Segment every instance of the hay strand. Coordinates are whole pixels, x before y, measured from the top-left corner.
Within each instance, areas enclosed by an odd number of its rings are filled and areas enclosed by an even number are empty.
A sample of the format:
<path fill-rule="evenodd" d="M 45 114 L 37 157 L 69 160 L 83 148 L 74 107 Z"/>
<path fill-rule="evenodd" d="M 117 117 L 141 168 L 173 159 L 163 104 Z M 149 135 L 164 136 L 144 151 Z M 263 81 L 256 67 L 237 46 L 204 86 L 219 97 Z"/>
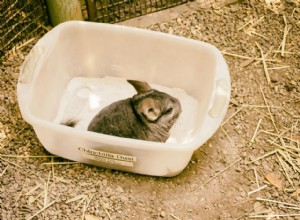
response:
<path fill-rule="evenodd" d="M 289 176 L 285 163 L 279 156 L 276 152 L 277 157 L 282 168 L 284 172 L 284 175 L 288 181 L 292 186 L 294 189 L 294 185 L 293 182 Z"/>
<path fill-rule="evenodd" d="M 43 208 L 37 212 L 32 216 L 26 219 L 29 220 L 33 219 L 33 218 L 41 213 L 54 204 L 56 201 L 55 200 L 53 201 Z"/>
<path fill-rule="evenodd" d="M 244 59 L 254 60 L 258 61 L 262 61 L 263 59 L 261 58 L 256 57 L 252 57 L 241 55 L 236 54 L 224 51 L 222 51 L 220 52 L 224 55 L 226 55 L 239 58 Z M 274 59 L 264 59 L 266 62 L 281 62 L 281 61 Z"/>
<path fill-rule="evenodd" d="M 49 171 L 47 182 L 44 183 L 44 207 L 46 207 L 48 203 L 48 198 L 49 184 L 51 175 L 51 171 Z"/>
<path fill-rule="evenodd" d="M 88 199 L 90 200 L 86 200 L 89 198 L 87 196 L 85 202 L 85 203 L 83 207 L 82 214 L 82 220 L 84 220 L 85 216 L 85 213 L 88 208 L 90 203 L 94 196 L 94 194 Z"/>
<path fill-rule="evenodd" d="M 274 154 L 278 151 L 277 150 L 273 150 L 273 151 L 267 153 L 249 162 L 246 164 L 250 164 L 260 160 Z"/>
<path fill-rule="evenodd" d="M 173 214 L 169 214 L 170 216 L 176 220 L 180 220 L 182 219 L 178 217 Z"/>
<path fill-rule="evenodd" d="M 233 142 L 226 131 L 223 127 L 222 125 L 221 128 L 225 135 L 228 139 L 231 145 L 233 144 Z"/>
<path fill-rule="evenodd" d="M 261 47 L 257 42 L 255 42 L 260 51 L 262 61 L 265 74 L 268 84 L 272 83 L 271 82 L 271 80 L 268 72 L 268 68 L 266 63 L 265 56 Z"/>
<path fill-rule="evenodd" d="M 232 115 L 224 122 L 220 125 L 223 126 L 230 120 L 238 113 L 245 107 L 243 106 L 240 108 Z"/>
<path fill-rule="evenodd" d="M 286 38 L 290 29 L 288 26 L 287 22 L 286 17 L 287 16 L 283 15 L 284 24 L 285 24 L 283 36 L 283 39 L 281 43 L 281 56 L 284 57 L 285 55 L 285 54 Z"/>
<path fill-rule="evenodd" d="M 287 163 L 291 165 L 295 172 L 296 171 L 300 173 L 299 167 L 298 169 L 297 167 L 289 157 L 288 159 L 288 157 L 282 150 L 278 150 L 278 152 L 284 159 Z"/>
<path fill-rule="evenodd" d="M 278 66 L 274 67 L 270 67 L 267 69 L 272 70 L 278 70 L 283 69 L 290 68 L 290 66 Z"/>
<path fill-rule="evenodd" d="M 9 166 L 8 164 L 1 173 L 0 176 L 1 177 L 4 175 Z"/>
<path fill-rule="evenodd" d="M 40 164 L 43 165 L 61 165 L 76 164 L 80 164 L 80 162 L 47 162 L 45 163 Z"/>
<path fill-rule="evenodd" d="M 300 205 L 291 203 L 284 202 L 280 201 L 267 199 L 258 197 L 255 199 L 258 201 L 267 202 L 279 204 L 289 206 L 295 207 L 299 207 L 300 209 Z"/>
<path fill-rule="evenodd" d="M 255 168 L 253 169 L 254 173 L 257 186 L 257 188 L 261 187 L 259 186 L 258 175 L 256 169 Z"/>
<path fill-rule="evenodd" d="M 268 108 L 267 107 L 268 111 L 269 114 L 274 127 L 278 134 L 278 129 L 274 120 L 273 116 L 269 107 Z M 267 101 L 264 93 L 262 87 L 260 87 L 260 90 L 261 92 L 266 106 L 268 106 L 268 102 Z"/>
<path fill-rule="evenodd" d="M 252 138 L 251 138 L 250 142 L 253 143 L 257 135 L 258 130 L 260 125 L 262 121 L 262 118 L 260 118 L 258 122 L 254 133 Z"/>
<path fill-rule="evenodd" d="M 112 220 L 112 218 L 110 214 L 104 205 L 102 201 L 100 201 L 100 203 L 106 214 L 109 219 L 110 220 Z"/>
<path fill-rule="evenodd" d="M 0 157 L 16 158 L 54 158 L 59 156 L 47 155 L 10 155 L 0 154 Z"/>
<path fill-rule="evenodd" d="M 249 196 L 254 193 L 258 192 L 266 188 L 267 186 L 268 188 L 268 185 L 264 185 L 259 187 L 258 188 L 247 193 L 248 195 Z"/>
<path fill-rule="evenodd" d="M 31 189 L 31 190 L 24 194 L 25 195 L 27 196 L 30 195 L 38 189 L 43 187 L 42 186 L 41 184 L 37 184 L 36 186 Z"/>
<path fill-rule="evenodd" d="M 28 40 L 22 44 L 18 46 L 16 46 L 17 51 L 18 50 L 24 47 L 29 44 L 35 40 L 37 39 L 34 37 Z"/>
<path fill-rule="evenodd" d="M 44 191 L 41 192 L 41 193 L 34 198 L 30 200 L 29 199 L 29 204 L 32 204 L 33 203 L 38 199 L 44 194 Z"/>
<path fill-rule="evenodd" d="M 82 194 L 79 195 L 74 197 L 66 201 L 66 204 L 80 200 L 87 198 L 86 197 L 86 195 Z"/>
<path fill-rule="evenodd" d="M 23 169 L 21 166 L 15 163 L 3 158 L 3 157 L 0 156 L 0 160 L 2 160 L 17 167 L 21 169 Z"/>
<path fill-rule="evenodd" d="M 269 40 L 269 38 L 265 36 L 254 31 L 251 31 L 251 34 L 253 34 L 262 38 L 266 40 Z"/>
<path fill-rule="evenodd" d="M 292 214 L 268 214 L 254 215 L 250 215 L 249 218 L 264 218 L 269 219 L 273 218 L 286 217 L 293 217 L 300 216 L 300 214 L 294 213 Z"/>
<path fill-rule="evenodd" d="M 241 158 L 240 158 L 234 162 L 222 170 L 220 171 L 216 174 L 210 178 L 198 187 L 194 190 L 196 191 L 197 190 L 199 190 L 214 179 L 219 176 L 219 175 L 223 173 L 229 169 L 233 166 L 235 165 L 243 159 Z"/>

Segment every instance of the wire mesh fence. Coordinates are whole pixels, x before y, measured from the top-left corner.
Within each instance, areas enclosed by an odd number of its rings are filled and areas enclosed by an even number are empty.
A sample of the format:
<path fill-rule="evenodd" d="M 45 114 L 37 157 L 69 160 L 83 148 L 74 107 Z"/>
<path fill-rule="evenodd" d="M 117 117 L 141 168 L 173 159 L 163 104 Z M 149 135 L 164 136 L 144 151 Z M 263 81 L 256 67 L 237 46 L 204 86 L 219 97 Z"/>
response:
<path fill-rule="evenodd" d="M 0 2 L 0 57 L 4 55 L 5 52 L 13 47 L 18 43 L 22 41 L 25 41 L 33 37 L 41 34 L 47 31 L 46 25 L 48 22 L 48 18 L 46 10 L 46 5 L 44 0 L 5 0 Z"/>
<path fill-rule="evenodd" d="M 0 0 L 0 58 L 9 50 L 15 46 L 16 44 L 33 38 L 42 35 L 48 31 L 49 19 L 47 8 L 46 0 Z M 108 23 L 115 23 L 119 22 L 144 15 L 177 6 L 188 2 L 192 2 L 194 0 L 78 0 L 80 3 L 84 20 Z M 226 1 L 228 0 L 196 0 L 199 7 L 209 7 L 216 3 Z"/>
<path fill-rule="evenodd" d="M 87 7 L 88 13 L 88 20 L 93 21 L 107 23 L 114 23 L 140 16 L 155 12 L 176 6 L 190 1 L 192 0 L 86 0 Z"/>

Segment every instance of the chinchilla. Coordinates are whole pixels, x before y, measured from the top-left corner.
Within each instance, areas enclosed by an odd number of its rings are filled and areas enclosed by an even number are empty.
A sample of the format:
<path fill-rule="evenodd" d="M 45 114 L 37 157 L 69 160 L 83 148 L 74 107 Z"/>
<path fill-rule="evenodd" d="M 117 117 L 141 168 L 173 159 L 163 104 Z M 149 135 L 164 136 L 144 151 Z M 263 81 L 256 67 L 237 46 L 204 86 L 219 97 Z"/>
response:
<path fill-rule="evenodd" d="M 151 88 L 146 82 L 131 80 L 127 80 L 135 89 L 138 92 L 133 97 L 123 100 L 117 101 L 104 108 L 93 118 L 88 126 L 88 131 L 128 138 L 159 142 L 166 142 L 169 136 L 169 132 L 174 123 L 175 123 L 181 112 L 181 106 L 179 100 L 163 92 Z M 63 124 L 73 127 L 76 125 L 76 121 L 71 120 Z"/>

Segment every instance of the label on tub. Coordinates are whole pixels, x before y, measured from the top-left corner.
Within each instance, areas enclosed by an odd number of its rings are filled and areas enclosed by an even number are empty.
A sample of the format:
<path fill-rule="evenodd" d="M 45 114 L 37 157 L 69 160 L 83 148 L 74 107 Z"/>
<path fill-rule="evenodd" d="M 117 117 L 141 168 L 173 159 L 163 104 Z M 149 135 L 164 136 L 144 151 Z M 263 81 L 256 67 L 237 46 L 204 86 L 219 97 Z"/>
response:
<path fill-rule="evenodd" d="M 119 165 L 124 166 L 132 167 L 134 166 L 134 162 L 136 162 L 136 157 L 128 155 L 119 154 L 102 151 L 86 148 L 82 147 L 78 147 L 78 149 L 81 153 L 81 154 L 84 158 L 107 163 Z"/>

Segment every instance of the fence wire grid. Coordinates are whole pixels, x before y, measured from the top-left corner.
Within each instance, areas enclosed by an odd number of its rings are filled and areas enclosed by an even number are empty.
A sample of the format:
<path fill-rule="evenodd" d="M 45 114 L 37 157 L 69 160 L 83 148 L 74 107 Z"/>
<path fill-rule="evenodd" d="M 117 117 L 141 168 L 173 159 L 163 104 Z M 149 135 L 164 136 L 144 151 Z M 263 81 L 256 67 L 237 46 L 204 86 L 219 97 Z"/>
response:
<path fill-rule="evenodd" d="M 50 29 L 46 26 L 50 24 L 47 9 L 46 0 L 0 0 L 0 59 L 8 51 L 21 42 L 25 42 L 35 37 L 42 36 Z M 115 23 L 166 9 L 193 1 L 194 0 L 78 0 L 80 3 L 84 20 L 106 23 Z M 196 0 L 200 7 L 207 7 L 211 6 L 216 2 L 226 0 Z"/>
<path fill-rule="evenodd" d="M 93 21 L 107 23 L 114 23 L 130 19 L 136 17 L 159 11 L 189 2 L 190 0 L 86 0 L 86 4 L 88 13 L 88 20 Z"/>
<path fill-rule="evenodd" d="M 47 31 L 46 25 L 48 24 L 48 18 L 46 9 L 46 5 L 44 0 L 5 0 L 0 2 L 0 57 L 4 55 L 6 51 L 14 47 L 17 43 L 28 40 Z"/>

